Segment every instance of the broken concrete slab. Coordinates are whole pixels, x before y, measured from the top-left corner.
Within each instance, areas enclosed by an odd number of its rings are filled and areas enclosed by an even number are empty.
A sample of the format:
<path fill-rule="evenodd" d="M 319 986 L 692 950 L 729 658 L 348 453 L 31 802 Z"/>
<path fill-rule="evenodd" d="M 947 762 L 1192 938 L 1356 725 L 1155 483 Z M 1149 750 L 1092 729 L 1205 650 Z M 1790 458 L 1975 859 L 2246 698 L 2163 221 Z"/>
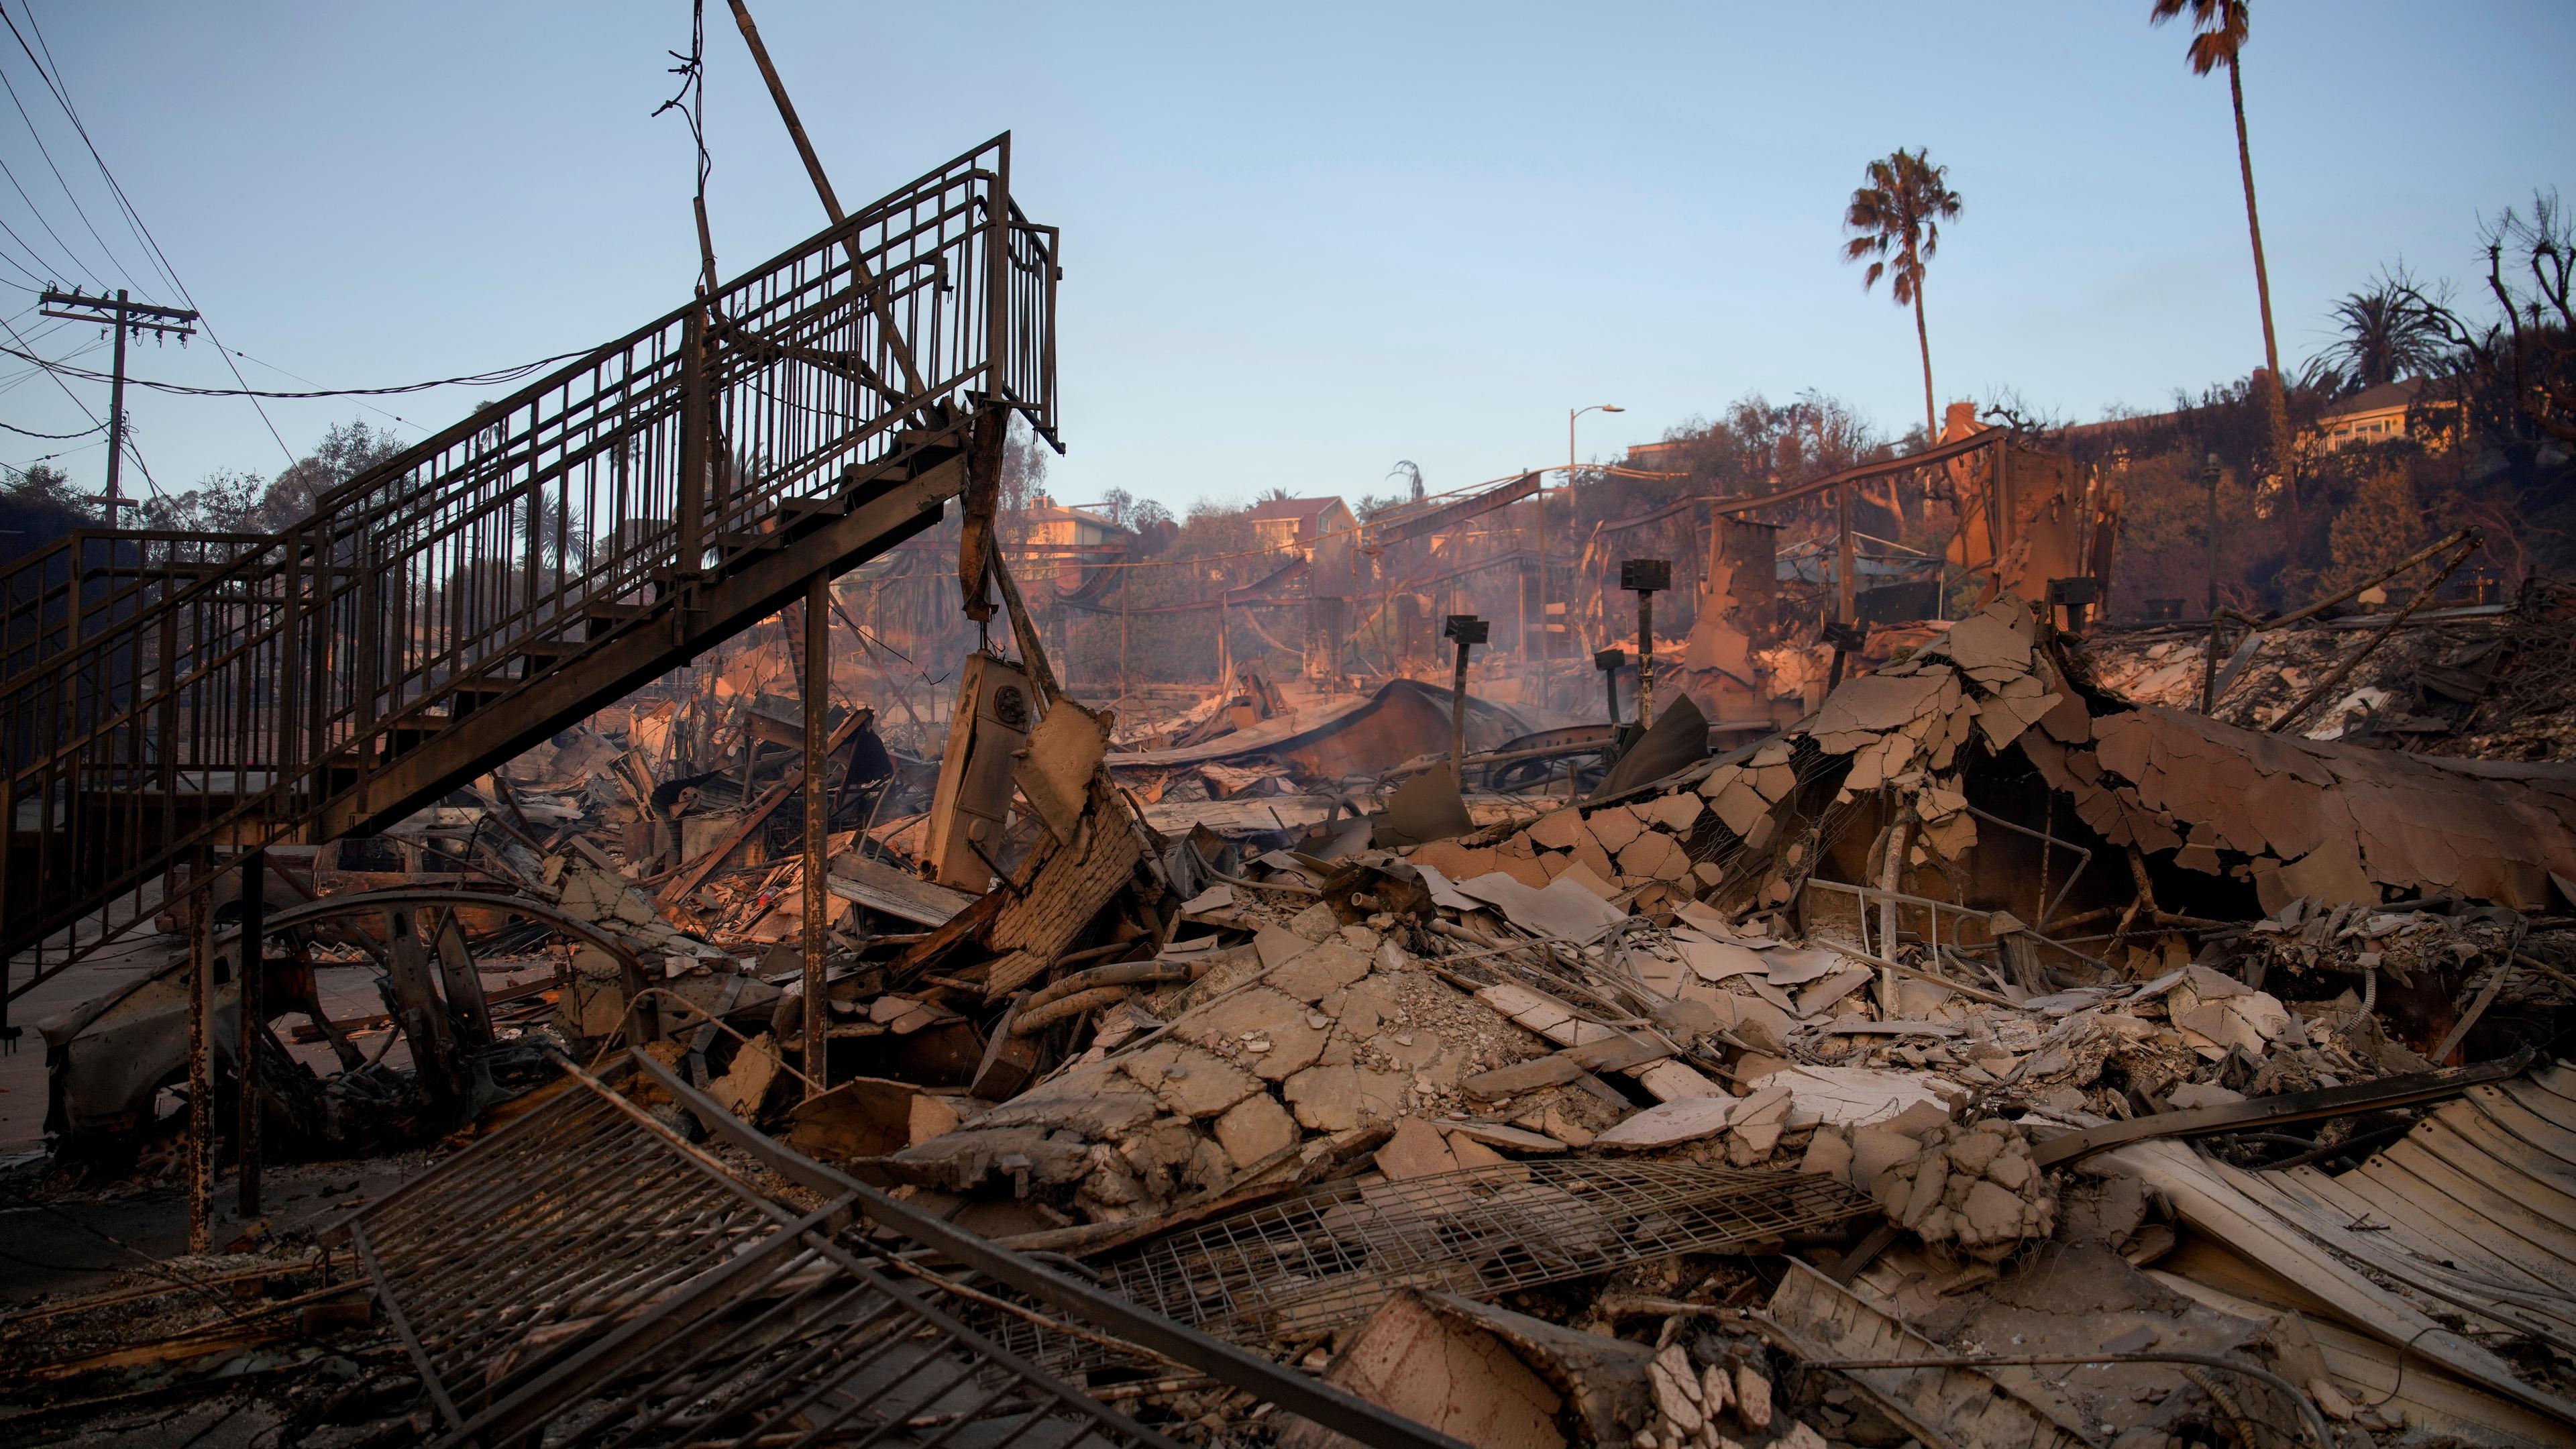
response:
<path fill-rule="evenodd" d="M 1650 1150 L 1702 1139 L 1724 1131 L 1738 1100 L 1727 1096 L 1680 1098 L 1639 1112 L 1595 1137 L 1594 1146 L 1632 1150 Z"/>

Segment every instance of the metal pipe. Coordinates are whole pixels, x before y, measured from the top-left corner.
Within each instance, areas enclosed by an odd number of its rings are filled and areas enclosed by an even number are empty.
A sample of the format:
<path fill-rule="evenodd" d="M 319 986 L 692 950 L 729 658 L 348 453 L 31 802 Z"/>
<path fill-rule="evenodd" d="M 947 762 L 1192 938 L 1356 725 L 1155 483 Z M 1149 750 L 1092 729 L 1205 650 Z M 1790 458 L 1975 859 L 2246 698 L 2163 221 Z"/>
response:
<path fill-rule="evenodd" d="M 828 808 L 825 781 L 828 695 L 831 673 L 829 576 L 820 572 L 809 581 L 802 614 L 806 676 L 802 683 L 804 740 L 804 822 L 802 943 L 803 1047 L 808 1100 L 827 1089 L 825 981 L 825 936 Z"/>
<path fill-rule="evenodd" d="M 260 1040 L 267 1028 L 264 998 L 265 851 L 254 847 L 240 857 L 240 914 L 235 967 L 238 974 L 240 1007 L 236 1070 L 239 1084 L 237 1139 L 237 1216 L 246 1223 L 262 1211 L 261 1158 Z"/>
<path fill-rule="evenodd" d="M 837 226 L 846 219 L 834 192 L 743 0 L 730 0 L 734 17 L 831 222 Z"/>
<path fill-rule="evenodd" d="M 1638 640 L 1640 676 L 1638 690 L 1638 726 L 1642 730 L 1652 725 L 1654 690 L 1652 604 L 1653 592 L 1640 592 L 1638 603 Z"/>
<path fill-rule="evenodd" d="M 1454 773 L 1463 770 L 1464 755 L 1464 716 L 1470 646 L 1462 639 L 1456 643 L 1453 688 L 1452 723 L 1452 746 L 1450 758 Z"/>
<path fill-rule="evenodd" d="M 212 1251 L 210 1190 L 214 1122 L 211 1017 L 212 1006 L 213 922 L 204 889 L 191 891 L 188 928 L 190 979 L 188 1046 L 188 1080 L 189 1102 L 186 1156 L 189 1252 L 194 1256 Z M 194 874 L 201 883 L 209 857 L 201 851 Z"/>

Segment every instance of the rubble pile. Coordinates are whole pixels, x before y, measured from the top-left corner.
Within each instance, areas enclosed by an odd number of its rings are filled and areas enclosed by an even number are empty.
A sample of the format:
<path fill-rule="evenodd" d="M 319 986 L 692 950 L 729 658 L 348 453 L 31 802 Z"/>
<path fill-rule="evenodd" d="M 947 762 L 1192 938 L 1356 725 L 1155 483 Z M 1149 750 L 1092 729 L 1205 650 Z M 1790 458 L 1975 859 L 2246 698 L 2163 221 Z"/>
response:
<path fill-rule="evenodd" d="M 2027 1242 L 2050 1238 L 2057 1222 L 2055 1185 L 2034 1165 L 2027 1130 L 1995 1118 L 1969 1126 L 1951 1125 L 1928 1134 L 1917 1157 L 1884 1170 L 1870 1186 L 1889 1219 L 1931 1247 L 1954 1245 L 1961 1253 L 1988 1261 L 2000 1260 Z"/>
<path fill-rule="evenodd" d="M 2366 653 L 2362 651 L 2377 617 L 2365 612 L 2263 632 L 2253 652 L 2240 662 L 2235 633 L 2221 646 L 2220 670 L 2228 672 L 2215 715 L 2250 728 L 2267 728 L 2347 661 L 2353 661 L 2326 698 L 2295 723 L 2300 736 L 2431 755 L 2504 761 L 2566 760 L 2576 742 L 2576 651 L 2571 651 L 2569 624 L 2576 619 L 2576 589 L 2535 575 L 2511 605 L 2433 611 Z M 2204 626 L 2145 625 L 2097 629 L 2082 649 L 2098 686 L 2134 704 L 2197 710 L 2203 691 L 2208 633 Z"/>
<path fill-rule="evenodd" d="M 1152 729 L 1056 698 L 1009 755 L 1019 802 L 969 854 L 990 890 L 936 884 L 961 856 L 913 779 L 891 766 L 832 819 L 822 998 L 807 1002 L 800 858 L 759 844 L 800 763 L 699 773 L 679 792 L 630 784 L 640 747 L 578 741 L 576 782 L 518 780 L 464 831 L 519 810 L 504 852 L 473 842 L 498 886 L 597 935 L 553 941 L 551 1038 L 585 1061 L 631 1046 L 714 1105 L 631 1086 L 655 1122 L 754 1179 L 776 1166 L 710 1130 L 710 1111 L 1001 1246 L 1063 1255 L 1160 1311 L 1470 1442 L 1666 1449 L 1967 1442 L 2207 1443 L 2317 1413 L 2341 1449 L 2556 1413 L 2576 1363 L 2546 1314 L 2406 1347 L 2349 1306 L 2396 1292 L 2386 1266 L 2285 1251 L 2256 1195 L 2277 1181 L 2343 1215 L 2333 1186 L 2423 1142 L 2442 1101 L 2482 1091 L 2554 1143 L 2549 1091 L 2511 1078 L 2576 1012 L 2576 779 L 2564 771 L 2263 734 L 2115 692 L 2163 688 L 2005 597 L 1842 682 L 1798 725 L 1713 756 L 1695 739 L 1665 775 L 1490 795 L 1423 839 L 1413 808 L 1454 780 L 1351 793 L 1329 823 L 1157 830 L 1157 802 L 1269 809 L 1328 777 L 1278 760 L 1170 759 L 1244 735 L 1262 749 L 1326 749 L 1335 736 L 1257 686 Z M 1111 1367 L 1045 1358 L 1162 1430 L 1205 1443 L 1323 1445 L 1313 1427 L 1204 1379 Z M 1705 721 L 1677 704 L 1626 750 L 1642 760 Z M 2516 1251 L 2515 1268 L 2549 1282 L 2563 1261 Z M 1400 724 L 1420 701 L 1399 690 L 1375 708 Z M 691 834 L 691 812 L 717 799 L 723 827 Z M 2092 1351 L 2080 1369 L 2013 1361 Z"/>

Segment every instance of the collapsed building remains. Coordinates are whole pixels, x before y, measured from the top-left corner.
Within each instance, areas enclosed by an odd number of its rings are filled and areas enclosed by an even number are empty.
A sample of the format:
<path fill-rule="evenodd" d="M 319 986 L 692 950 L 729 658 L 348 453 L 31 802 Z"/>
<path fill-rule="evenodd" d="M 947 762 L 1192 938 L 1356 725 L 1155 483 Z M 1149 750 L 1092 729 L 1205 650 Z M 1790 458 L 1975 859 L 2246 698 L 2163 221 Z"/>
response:
<path fill-rule="evenodd" d="M 226 1404 L 288 1442 L 1764 1446 L 2566 1443 L 2576 1411 L 2576 1077 L 2553 1054 L 2576 1017 L 2576 769 L 2563 762 L 2567 600 L 2544 584 L 2507 607 L 2390 609 L 2113 630 L 2087 617 L 2111 571 L 2119 494 L 2019 430 L 1959 428 L 1934 447 L 1755 498 L 1697 498 L 1598 529 L 1570 564 L 1590 591 L 1556 614 L 1544 556 L 1508 616 L 1429 607 L 1520 554 L 1463 547 L 1464 525 L 1545 496 L 1532 476 L 1351 521 L 1276 509 L 1282 567 L 1208 606 L 1303 613 L 1295 676 L 1229 657 L 1184 701 L 1071 688 L 1043 621 L 1108 608 L 1092 542 L 1014 546 L 997 521 L 1013 420 L 1052 442 L 1054 234 L 1013 207 L 1004 137 L 373 471 L 273 540 L 83 536 L 4 578 L 7 996 L 101 982 L 43 1022 L 50 1153 L 0 1179 L 33 1212 L 164 1179 L 188 1199 L 189 1254 L 0 1316 L 13 1426 L 109 1433 Z M 1782 606 L 1806 568 L 1753 513 L 1901 474 L 1943 491 L 1963 520 L 1931 609 L 1861 608 L 1848 529 L 1817 610 Z M 977 639 L 947 676 L 888 636 L 878 584 L 930 551 Z M 392 1160 L 400 1180 L 294 1211 L 261 1187 Z M 1636 594 L 1637 656 L 1559 657 L 1565 637 L 1610 645 L 1620 590 Z M 1372 609 L 1399 642 L 1365 674 L 1347 667 Z M 1688 536 L 1670 560 L 1631 547 L 1667 526 Z M 614 545 L 570 563 L 572 519 Z"/>

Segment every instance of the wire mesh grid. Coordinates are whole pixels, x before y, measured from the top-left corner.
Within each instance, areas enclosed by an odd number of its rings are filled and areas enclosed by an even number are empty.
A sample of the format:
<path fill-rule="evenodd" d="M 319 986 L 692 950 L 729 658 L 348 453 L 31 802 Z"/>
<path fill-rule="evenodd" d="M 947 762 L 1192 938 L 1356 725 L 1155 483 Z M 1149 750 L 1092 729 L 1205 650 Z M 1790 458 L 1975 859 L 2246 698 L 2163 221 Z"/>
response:
<path fill-rule="evenodd" d="M 1169 1443 L 974 1332 L 930 1289 L 891 1277 L 863 1241 L 831 1235 L 848 1216 L 847 1197 L 803 1216 L 771 1201 L 586 1077 L 551 1103 L 352 1218 L 346 1226 L 447 1427 L 446 1443 L 542 1442 L 552 1445 L 940 1443 L 983 1446 Z"/>
<path fill-rule="evenodd" d="M 732 1254 L 778 1230 L 788 1214 L 673 1151 L 671 1145 L 600 1094 L 571 1090 L 537 1113 L 358 1215 L 350 1237 L 399 1315 L 433 1394 L 459 1414 L 469 1414 L 508 1380 L 493 1381 L 477 1366 L 513 1357 L 512 1348 L 548 1341 L 568 1325 L 598 1319 L 723 1264 Z"/>
<path fill-rule="evenodd" d="M 790 1443 L 805 1445 L 932 1442 L 979 1446 L 1167 1445 L 1167 1441 L 985 1340 L 926 1292 L 885 1275 L 874 1261 L 816 1232 L 798 1234 L 794 1252 L 770 1253 L 761 1268 L 726 1286 L 697 1329 L 629 1362 L 615 1389 L 569 1405 L 544 1426 L 550 1448 L 641 1449 L 645 1446 Z"/>
<path fill-rule="evenodd" d="M 1671 1254 L 1738 1251 L 1874 1213 L 1876 1206 L 1844 1184 L 1817 1176 L 1660 1162 L 1584 1160 L 1504 1164 L 1407 1180 L 1337 1183 L 1126 1250 L 1096 1265 L 1124 1295 L 1177 1321 L 1195 1324 L 1250 1346 L 1303 1341 L 1366 1317 L 1403 1286 L 1481 1298 L 1597 1274 Z"/>

